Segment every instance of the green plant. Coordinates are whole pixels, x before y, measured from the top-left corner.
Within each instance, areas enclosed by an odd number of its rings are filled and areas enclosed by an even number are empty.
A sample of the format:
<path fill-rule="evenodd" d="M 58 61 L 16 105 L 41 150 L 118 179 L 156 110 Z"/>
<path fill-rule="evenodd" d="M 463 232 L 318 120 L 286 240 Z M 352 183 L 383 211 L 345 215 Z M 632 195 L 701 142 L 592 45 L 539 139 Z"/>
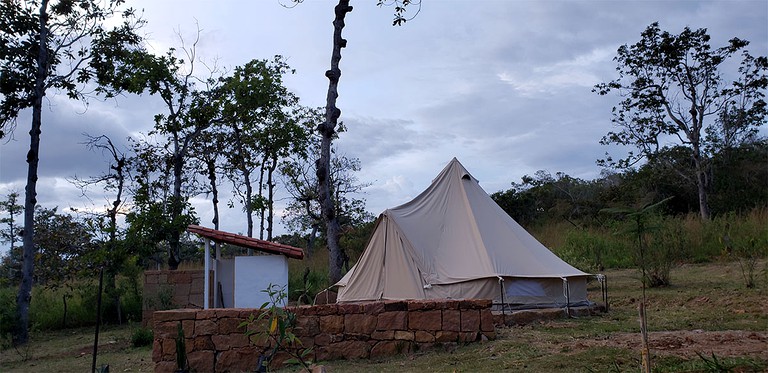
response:
<path fill-rule="evenodd" d="M 296 322 L 296 314 L 283 307 L 287 297 L 285 288 L 271 283 L 267 289 L 261 290 L 268 295 L 270 300 L 261 305 L 259 315 L 250 314 L 247 320 L 241 323 L 238 327 L 246 329 L 245 333 L 251 342 L 258 341 L 269 343 L 259 343 L 264 346 L 256 371 L 268 371 L 275 355 L 281 350 L 292 357 L 286 363 L 300 364 L 305 369 L 309 370 L 308 356 L 312 353 L 312 349 L 305 349 L 299 339 L 293 332 Z"/>
<path fill-rule="evenodd" d="M 298 305 L 306 304 L 312 304 L 313 298 L 314 287 L 313 283 L 309 278 L 311 272 L 309 268 L 310 267 L 306 267 L 303 274 L 302 279 L 302 283 L 300 287 L 293 292 L 298 295 L 297 300 Z"/>
<path fill-rule="evenodd" d="M 177 337 L 175 342 L 176 348 L 177 373 L 185 372 L 188 372 L 188 361 L 186 353 L 186 345 L 185 336 L 181 322 L 179 321 L 177 331 Z"/>
<path fill-rule="evenodd" d="M 703 362 L 705 366 L 706 371 L 711 372 L 731 372 L 733 369 L 733 367 L 725 363 L 721 360 L 713 353 L 711 354 L 711 358 L 704 355 L 696 350 L 696 353 Z"/>
<path fill-rule="evenodd" d="M 133 347 L 139 347 L 151 345 L 153 342 L 153 338 L 154 338 L 152 329 L 141 327 L 134 330 L 131 336 L 131 343 Z"/>

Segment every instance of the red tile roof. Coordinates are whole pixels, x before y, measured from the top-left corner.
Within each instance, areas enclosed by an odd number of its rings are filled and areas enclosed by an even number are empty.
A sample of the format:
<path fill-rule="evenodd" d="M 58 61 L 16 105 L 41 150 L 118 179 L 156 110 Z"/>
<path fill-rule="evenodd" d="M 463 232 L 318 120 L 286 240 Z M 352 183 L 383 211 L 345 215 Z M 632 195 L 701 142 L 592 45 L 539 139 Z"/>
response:
<path fill-rule="evenodd" d="M 302 249 L 286 245 L 235 234 L 195 225 L 189 225 L 186 231 L 212 240 L 219 243 L 225 243 L 256 250 L 272 254 L 282 254 L 290 258 L 299 259 L 303 259 L 304 253 Z"/>

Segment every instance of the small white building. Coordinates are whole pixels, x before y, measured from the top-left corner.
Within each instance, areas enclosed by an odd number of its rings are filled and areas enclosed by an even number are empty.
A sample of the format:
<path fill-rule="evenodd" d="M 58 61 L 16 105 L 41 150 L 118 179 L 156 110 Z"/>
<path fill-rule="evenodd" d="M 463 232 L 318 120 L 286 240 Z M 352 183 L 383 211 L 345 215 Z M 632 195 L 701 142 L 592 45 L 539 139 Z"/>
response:
<path fill-rule="evenodd" d="M 288 291 L 288 258 L 303 259 L 304 253 L 302 249 L 290 246 L 195 225 L 189 225 L 186 231 L 196 234 L 204 239 L 205 245 L 205 273 L 204 308 L 258 308 L 265 303 L 270 301 L 268 294 L 263 291 L 271 285 L 276 285 Z M 221 244 L 233 245 L 258 252 L 258 255 L 238 256 L 231 258 L 222 258 L 221 251 Z M 217 242 L 215 256 L 211 258 L 211 241 Z M 213 295 L 213 305 L 209 302 L 211 291 Z M 213 281 L 209 281 L 212 271 Z"/>

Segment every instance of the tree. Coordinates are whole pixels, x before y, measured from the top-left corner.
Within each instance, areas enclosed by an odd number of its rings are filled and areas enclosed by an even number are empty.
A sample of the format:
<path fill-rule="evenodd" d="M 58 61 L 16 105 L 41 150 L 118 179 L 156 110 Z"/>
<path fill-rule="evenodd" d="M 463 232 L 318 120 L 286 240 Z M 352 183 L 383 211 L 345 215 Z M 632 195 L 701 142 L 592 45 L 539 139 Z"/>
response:
<path fill-rule="evenodd" d="M 8 227 L 0 231 L 0 239 L 9 243 L 9 250 L 14 250 L 17 237 L 20 232 L 20 230 L 16 222 L 16 218 L 23 210 L 23 206 L 18 204 L 19 192 L 13 191 L 6 196 L 6 201 L 0 201 L 0 212 L 4 212 L 8 215 L 0 219 L 0 224 L 6 225 Z"/>
<path fill-rule="evenodd" d="M 149 135 L 159 134 L 166 137 L 167 143 L 162 147 L 166 152 L 154 153 L 167 158 L 170 166 L 172 187 L 171 193 L 166 202 L 171 221 L 178 223 L 184 220 L 183 216 L 188 205 L 188 196 L 184 192 L 184 187 L 192 183 L 191 167 L 188 163 L 192 151 L 204 131 L 211 126 L 217 113 L 211 101 L 216 97 L 211 94 L 218 81 L 212 77 L 216 72 L 215 66 L 209 70 L 210 76 L 205 79 L 197 78 L 195 68 L 197 63 L 196 48 L 199 41 L 200 29 L 196 40 L 188 47 L 184 46 L 183 38 L 181 51 L 183 57 L 177 57 L 176 49 L 172 48 L 164 55 L 156 56 L 143 49 L 112 52 L 99 61 L 101 67 L 98 81 L 117 91 L 125 91 L 138 94 L 148 92 L 161 98 L 167 109 L 167 113 L 155 115 L 155 129 Z M 175 229 L 168 232 L 168 265 L 171 270 L 177 269 L 180 262 L 181 234 L 186 226 L 174 225 Z M 120 57 L 119 63 L 114 63 L 109 57 L 113 55 Z M 206 88 L 201 90 L 196 89 L 196 83 L 202 83 Z"/>
<path fill-rule="evenodd" d="M 705 220 L 710 219 L 709 194 L 711 185 L 710 170 L 710 158 L 717 149 L 714 134 L 724 134 L 725 144 L 741 138 L 737 134 L 751 133 L 766 121 L 766 105 L 763 91 L 768 85 L 768 59 L 764 57 L 753 57 L 745 49 L 750 42 L 736 38 L 731 39 L 726 46 L 714 49 L 710 45 L 710 37 L 705 29 L 692 30 L 687 27 L 677 36 L 661 30 L 658 23 L 652 23 L 642 34 L 642 39 L 634 45 L 619 47 L 617 56 L 619 79 L 596 85 L 594 91 L 601 95 L 617 90 L 623 99 L 613 110 L 613 122 L 619 130 L 610 132 L 600 140 L 605 145 L 613 143 L 635 147 L 638 153 L 630 152 L 626 158 L 615 161 L 609 156 L 598 162 L 603 165 L 622 168 L 627 168 L 672 146 L 679 145 L 690 149 L 690 160 L 694 169 L 693 177 L 680 173 L 697 189 L 700 217 Z M 742 50 L 742 59 L 736 75 L 737 79 L 731 83 L 726 83 L 725 71 L 728 67 L 727 60 Z"/>
<path fill-rule="evenodd" d="M 67 214 L 59 214 L 56 208 L 48 209 L 37 206 L 35 213 L 35 244 L 38 248 L 38 252 L 35 258 L 35 264 L 37 268 L 35 272 L 35 282 L 51 289 L 63 289 L 62 299 L 64 310 L 62 326 L 66 328 L 67 308 L 67 300 L 72 294 L 71 282 L 81 270 L 85 269 L 87 263 L 86 259 L 96 248 L 92 233 L 88 226 L 74 216 Z"/>
<path fill-rule="evenodd" d="M 109 32 L 105 30 L 103 23 L 117 13 L 125 0 L 83 0 L 79 1 L 63 0 L 52 2 L 48 0 L 29 1 L 9 0 L 0 4 L 0 92 L 3 97 L 0 107 L 0 138 L 13 132 L 19 112 L 31 108 L 30 150 L 27 155 L 28 170 L 25 197 L 22 280 L 17 298 L 17 311 L 20 322 L 14 341 L 19 345 L 28 341 L 29 311 L 36 248 L 34 242 L 34 208 L 37 204 L 36 193 L 38 170 L 43 99 L 50 88 L 64 91 L 71 99 L 86 99 L 83 88 L 97 72 L 92 62 L 104 49 L 119 49 L 138 44 L 142 39 L 134 31 L 143 23 L 136 19 L 132 8 L 122 12 L 124 22 Z"/>
<path fill-rule="evenodd" d="M 298 98 L 283 85 L 283 75 L 294 72 L 282 56 L 277 55 L 273 60 L 253 60 L 242 66 L 236 67 L 232 76 L 221 79 L 220 97 L 222 121 L 228 132 L 229 142 L 226 154 L 229 163 L 227 175 L 234 184 L 235 189 L 245 209 L 247 222 L 247 236 L 253 236 L 253 212 L 259 211 L 261 219 L 259 238 L 264 239 L 265 219 L 268 223 L 267 232 L 267 240 L 271 239 L 271 221 L 274 190 L 273 174 L 277 167 L 278 160 L 290 152 L 302 148 L 306 132 L 299 122 L 301 118 L 297 114 L 292 112 L 298 103 Z M 254 172 L 259 169 L 258 190 L 255 196 L 253 190 Z M 265 186 L 268 196 L 264 197 Z M 264 218 L 268 210 L 269 216 Z"/>
<path fill-rule="evenodd" d="M 128 178 L 128 160 L 124 151 L 115 146 L 112 140 L 107 135 L 95 136 L 86 135 L 87 139 L 86 146 L 92 151 L 98 151 L 107 155 L 109 164 L 108 171 L 98 176 L 82 179 L 76 177 L 69 181 L 81 189 L 83 196 L 86 196 L 88 188 L 95 187 L 105 192 L 114 193 L 114 197 L 110 202 L 104 213 L 94 213 L 91 221 L 94 235 L 100 234 L 107 236 L 97 241 L 100 249 L 94 251 L 92 260 L 97 266 L 105 268 L 106 276 L 105 291 L 111 299 L 115 308 L 118 323 L 122 323 L 122 317 L 119 292 L 116 285 L 116 277 L 121 271 L 132 254 L 129 248 L 124 245 L 124 232 L 118 225 L 118 215 L 122 213 L 124 205 L 124 195 Z"/>
<path fill-rule="evenodd" d="M 338 85 L 341 74 L 339 63 L 341 59 L 341 49 L 347 47 L 347 40 L 342 37 L 342 32 L 345 25 L 345 16 L 353 10 L 349 0 L 340 0 L 334 8 L 334 18 L 333 25 L 334 29 L 330 68 L 324 74 L 329 80 L 329 85 L 326 97 L 325 116 L 325 121 L 317 126 L 317 131 L 322 137 L 319 158 L 316 165 L 316 175 L 318 183 L 318 190 L 321 206 L 322 217 L 325 224 L 327 245 L 330 252 L 329 261 L 329 277 L 330 283 L 335 283 L 341 279 L 341 268 L 344 261 L 343 253 L 339 245 L 340 225 L 335 212 L 330 174 L 331 164 L 331 144 L 337 133 L 338 120 L 342 112 L 336 105 L 338 95 Z M 415 4 L 420 9 L 421 0 L 377 0 L 377 6 L 394 6 L 395 14 L 393 25 L 401 25 L 410 19 L 403 16 L 408 5 Z M 292 0 L 296 5 L 304 0 Z"/>
<path fill-rule="evenodd" d="M 317 192 L 317 184 L 316 175 L 313 171 L 315 166 L 306 155 L 298 155 L 283 163 L 280 171 L 282 175 L 284 184 L 292 199 L 288 205 L 283 220 L 293 232 L 305 234 L 309 231 L 307 239 L 307 251 L 311 256 L 317 234 L 323 223 L 321 212 L 320 198 Z M 331 181 L 334 203 L 335 213 L 339 220 L 340 227 L 342 232 L 349 230 L 368 221 L 374 217 L 365 210 L 365 200 L 352 197 L 371 184 L 360 183 L 355 175 L 361 168 L 359 158 L 347 158 L 344 154 L 338 155 L 334 148 L 332 163 Z M 319 141 L 315 141 L 310 148 L 310 153 L 315 153 L 319 145 Z M 345 250 L 341 249 L 341 258 L 348 258 Z"/>
<path fill-rule="evenodd" d="M 9 250 L 7 254 L 2 257 L 2 262 L 0 262 L 0 284 L 8 282 L 16 284 L 20 278 L 21 272 L 21 257 L 19 249 L 16 245 L 17 238 L 22 231 L 16 222 L 17 216 L 23 212 L 23 206 L 18 204 L 19 192 L 12 191 L 6 196 L 6 200 L 0 202 L 0 211 L 8 215 L 0 218 L 0 224 L 7 226 L 0 231 L 0 241 L 9 242 Z"/>

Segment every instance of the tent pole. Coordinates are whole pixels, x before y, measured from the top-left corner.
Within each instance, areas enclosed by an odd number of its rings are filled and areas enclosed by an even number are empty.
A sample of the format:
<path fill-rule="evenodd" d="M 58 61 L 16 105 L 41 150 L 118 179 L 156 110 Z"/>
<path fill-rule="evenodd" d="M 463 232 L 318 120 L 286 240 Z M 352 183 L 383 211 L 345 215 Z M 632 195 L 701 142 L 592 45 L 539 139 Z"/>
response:
<path fill-rule="evenodd" d="M 501 276 L 497 276 L 499 280 L 501 300 L 502 316 L 502 321 L 505 326 L 506 326 L 505 312 L 506 302 L 505 304 L 504 293 L 505 293 L 504 286 L 504 280 Z"/>
<path fill-rule="evenodd" d="M 570 305 L 570 294 L 568 280 L 566 277 L 562 278 L 565 292 L 566 299 L 566 303 L 565 307 L 566 309 L 567 317 L 571 318 Z"/>

